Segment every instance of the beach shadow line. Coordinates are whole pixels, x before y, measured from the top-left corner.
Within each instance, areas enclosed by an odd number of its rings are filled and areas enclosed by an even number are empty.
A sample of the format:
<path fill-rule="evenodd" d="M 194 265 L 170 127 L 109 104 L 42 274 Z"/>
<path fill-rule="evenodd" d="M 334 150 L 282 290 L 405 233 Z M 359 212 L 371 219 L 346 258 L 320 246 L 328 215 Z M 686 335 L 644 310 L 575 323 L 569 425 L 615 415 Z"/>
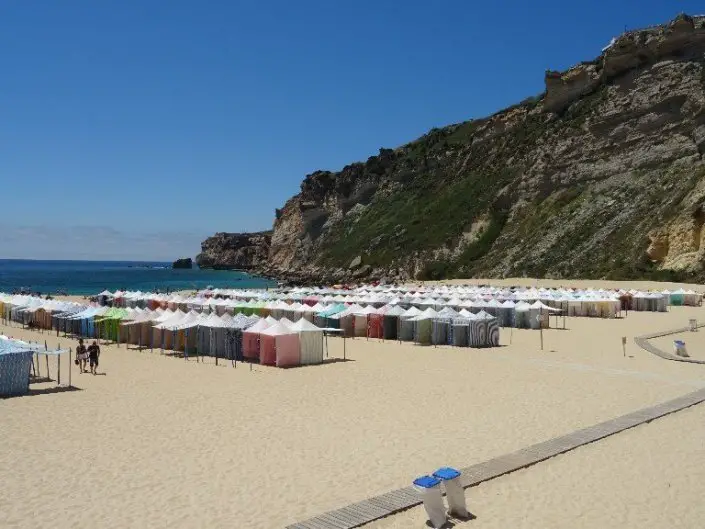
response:
<path fill-rule="evenodd" d="M 37 383 L 43 383 L 52 382 L 55 380 L 51 378 L 44 376 L 45 377 L 39 376 L 30 375 L 30 384 Z"/>
<path fill-rule="evenodd" d="M 21 397 L 25 397 L 38 395 L 55 394 L 59 393 L 79 391 L 83 391 L 83 389 L 75 386 L 56 386 L 51 388 L 33 389 L 31 387 L 28 393 L 17 395 L 12 395 L 0 397 L 0 398 L 5 399 L 9 399 Z"/>
<path fill-rule="evenodd" d="M 345 358 L 347 359 L 339 358 L 330 358 L 322 360 L 323 362 L 316 364 L 311 364 L 291 366 L 281 366 L 277 369 L 296 369 L 303 368 L 308 369 L 322 366 L 331 364 L 340 363 L 355 362 L 355 359 Z M 260 365 L 257 361 L 253 365 Z M 269 367 L 275 367 L 273 366 L 266 366 Z"/>
<path fill-rule="evenodd" d="M 460 523 L 463 523 L 477 519 L 477 516 L 470 512 L 469 511 L 468 516 L 464 517 L 456 516 L 454 515 L 450 517 L 442 527 L 441 529 L 450 529 L 454 527 Z M 430 520 L 426 520 L 426 527 L 433 527 L 433 526 Z"/>

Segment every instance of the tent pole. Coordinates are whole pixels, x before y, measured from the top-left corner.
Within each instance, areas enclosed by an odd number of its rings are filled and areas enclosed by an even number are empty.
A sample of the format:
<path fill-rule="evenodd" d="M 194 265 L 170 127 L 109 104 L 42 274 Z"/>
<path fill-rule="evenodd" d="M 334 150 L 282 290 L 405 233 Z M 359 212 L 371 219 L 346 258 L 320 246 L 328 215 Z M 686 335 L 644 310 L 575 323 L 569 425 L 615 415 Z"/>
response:
<path fill-rule="evenodd" d="M 71 348 L 69 348 L 69 380 L 68 387 L 71 388 L 72 386 L 72 375 Z"/>

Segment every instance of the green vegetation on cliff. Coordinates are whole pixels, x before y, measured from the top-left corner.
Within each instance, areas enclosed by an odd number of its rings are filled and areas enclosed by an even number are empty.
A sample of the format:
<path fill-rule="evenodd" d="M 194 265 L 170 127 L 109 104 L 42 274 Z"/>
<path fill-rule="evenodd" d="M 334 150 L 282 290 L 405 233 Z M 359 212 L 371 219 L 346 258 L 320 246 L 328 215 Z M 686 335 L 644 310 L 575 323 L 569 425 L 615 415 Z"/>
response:
<path fill-rule="evenodd" d="M 546 92 L 481 120 L 477 119 L 432 130 L 422 137 L 396 149 L 381 149 L 365 162 L 350 164 L 338 172 L 317 171 L 305 177 L 300 192 L 277 211 L 265 271 L 277 275 L 336 280 L 362 277 L 363 272 L 395 278 L 494 277 L 529 276 L 608 278 L 705 278 L 705 163 L 705 18 L 680 16 L 667 25 L 626 33 L 595 60 L 583 62 L 564 72 L 545 72 Z"/>

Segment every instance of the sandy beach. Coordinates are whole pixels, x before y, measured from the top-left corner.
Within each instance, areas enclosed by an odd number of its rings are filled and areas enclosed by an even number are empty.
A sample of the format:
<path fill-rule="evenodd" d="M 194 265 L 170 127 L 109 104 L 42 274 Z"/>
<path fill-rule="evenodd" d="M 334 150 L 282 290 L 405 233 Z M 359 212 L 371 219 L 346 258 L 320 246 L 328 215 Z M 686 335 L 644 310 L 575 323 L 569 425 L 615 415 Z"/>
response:
<path fill-rule="evenodd" d="M 705 361 L 705 328 L 701 328 L 696 332 L 688 332 L 655 338 L 649 342 L 661 350 L 675 355 L 674 345 L 674 341 L 679 340 L 685 342 L 688 355 L 695 360 Z M 702 368 L 705 368 L 705 364 Z"/>
<path fill-rule="evenodd" d="M 1 430 L 0 477 L 5 492 L 0 496 L 0 528 L 56 527 L 227 527 L 276 528 L 410 483 L 413 478 L 443 465 L 463 467 L 705 387 L 705 366 L 662 360 L 634 346 L 633 336 L 687 325 L 689 318 L 703 319 L 703 308 L 674 307 L 667 313 L 631 313 L 624 319 L 567 318 L 567 330 L 545 330 L 543 352 L 538 331 L 502 329 L 500 349 L 435 348 L 362 339 L 346 340 L 347 361 L 287 370 L 257 366 L 204 363 L 104 345 L 100 369 L 104 376 L 73 373 L 73 383 L 80 391 L 40 394 L 0 401 Z M 664 527 L 695 527 L 702 518 L 704 410 L 696 407 L 469 490 L 471 510 L 478 518 L 467 527 Z M 14 337 L 75 347 L 75 341 L 3 325 L 0 331 Z M 414 509 L 376 523 L 375 527 L 424 527 L 422 510 Z M 329 339 L 330 358 L 343 358 L 343 340 Z M 621 336 L 627 336 L 626 354 L 622 349 Z"/>
<path fill-rule="evenodd" d="M 636 528 L 663 528 L 694 529 L 702 527 L 705 511 L 702 500 L 705 478 L 705 408 L 701 405 L 635 428 L 533 466 L 482 484 L 467 490 L 466 499 L 469 510 L 476 518 L 466 522 L 455 522 L 455 527 L 489 529 L 511 528 L 524 529 L 595 528 L 613 529 Z M 421 506 L 366 525 L 370 529 L 401 529 L 425 527 L 426 516 Z"/>
<path fill-rule="evenodd" d="M 414 285 L 422 284 L 426 286 L 449 284 L 447 285 L 490 285 L 500 287 L 509 287 L 513 286 L 526 287 L 593 289 L 655 290 L 660 291 L 667 290 L 671 291 L 679 289 L 692 290 L 699 292 L 705 291 L 703 284 L 664 282 L 639 281 L 594 280 L 576 279 L 544 279 L 518 277 L 520 278 L 490 279 L 460 279 L 416 282 L 408 283 Z"/>

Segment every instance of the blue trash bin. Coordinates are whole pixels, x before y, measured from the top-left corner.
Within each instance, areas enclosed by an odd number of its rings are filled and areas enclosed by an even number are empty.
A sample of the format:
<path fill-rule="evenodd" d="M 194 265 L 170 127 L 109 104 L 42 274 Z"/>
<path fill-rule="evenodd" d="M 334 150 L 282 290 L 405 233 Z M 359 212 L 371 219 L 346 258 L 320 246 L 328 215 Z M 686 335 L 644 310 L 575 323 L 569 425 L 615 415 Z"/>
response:
<path fill-rule="evenodd" d="M 417 478 L 413 483 L 414 487 L 421 497 L 426 511 L 433 527 L 437 529 L 441 528 L 445 523 L 447 519 L 440 486 L 440 479 L 428 475 Z"/>
<path fill-rule="evenodd" d="M 454 515 L 460 518 L 468 518 L 468 513 L 465 498 L 465 492 L 460 481 L 461 472 L 453 468 L 447 467 L 443 467 L 434 472 L 432 476 L 442 480 L 446 493 L 450 514 Z"/>
<path fill-rule="evenodd" d="M 689 356 L 686 349 L 686 344 L 684 341 L 678 340 L 674 340 L 674 351 L 676 355 L 683 357 L 687 357 Z"/>

